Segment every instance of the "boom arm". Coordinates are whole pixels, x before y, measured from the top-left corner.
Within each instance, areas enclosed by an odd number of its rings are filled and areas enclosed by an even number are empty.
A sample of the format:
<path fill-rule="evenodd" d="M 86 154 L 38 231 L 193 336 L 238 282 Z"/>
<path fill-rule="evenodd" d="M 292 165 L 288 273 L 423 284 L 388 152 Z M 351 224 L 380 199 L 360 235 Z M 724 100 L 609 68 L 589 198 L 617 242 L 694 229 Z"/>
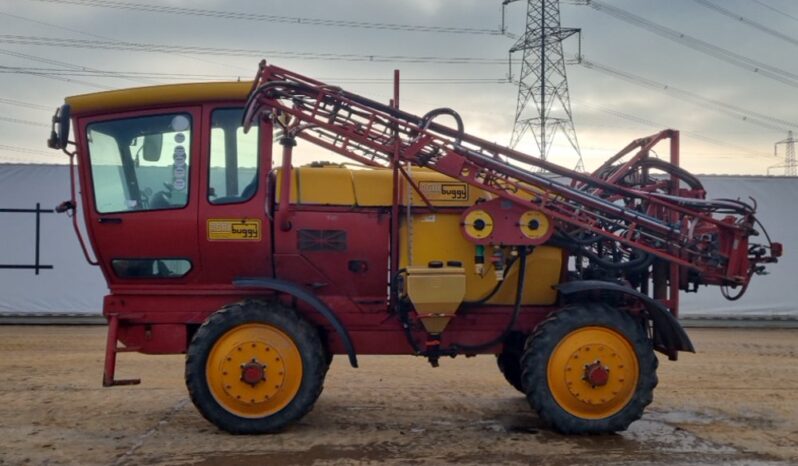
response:
<path fill-rule="evenodd" d="M 554 227 L 556 239 L 597 251 L 611 244 L 615 246 L 617 266 L 624 266 L 651 256 L 691 270 L 692 283 L 745 287 L 753 274 L 764 270 L 764 263 L 775 262 L 781 253 L 781 244 L 749 245 L 749 237 L 757 234 L 755 208 L 738 200 L 705 201 L 702 188 L 678 189 L 679 180 L 690 182 L 691 175 L 683 171 L 672 171 L 669 189 L 659 189 L 648 173 L 654 159 L 648 159 L 649 150 L 658 142 L 677 133 L 669 130 L 635 141 L 591 175 L 580 173 L 473 136 L 465 132 L 459 115 L 451 109 L 440 109 L 418 116 L 262 62 L 246 108 L 244 123 L 246 128 L 264 114 L 281 125 L 286 132 L 364 164 L 383 167 L 405 164 L 426 167 L 491 193 L 506 204 L 541 213 Z M 518 219 L 508 220 L 494 218 L 493 230 L 519 230 Z M 456 129 L 434 122 L 440 116 L 453 117 Z M 622 164 L 615 163 L 636 149 L 636 156 Z M 535 244 L 534 239 L 522 241 L 517 244 Z"/>

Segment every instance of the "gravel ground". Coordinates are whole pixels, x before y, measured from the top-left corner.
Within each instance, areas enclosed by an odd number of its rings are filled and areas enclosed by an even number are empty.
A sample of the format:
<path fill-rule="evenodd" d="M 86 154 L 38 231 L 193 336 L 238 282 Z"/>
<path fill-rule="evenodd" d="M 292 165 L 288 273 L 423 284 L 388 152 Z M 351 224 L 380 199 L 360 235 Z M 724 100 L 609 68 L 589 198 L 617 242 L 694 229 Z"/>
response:
<path fill-rule="evenodd" d="M 492 357 L 445 359 L 439 369 L 431 369 L 424 360 L 410 357 L 361 357 L 361 369 L 350 369 L 343 358 L 336 358 L 328 375 L 324 392 L 312 413 L 283 434 L 251 437 L 225 435 L 206 422 L 190 404 L 182 381 L 183 357 L 120 354 L 118 377 L 142 377 L 142 385 L 103 389 L 101 383 L 105 327 L 0 326 L 0 464 L 116 464 L 256 465 L 363 464 L 635 464 L 746 464 L 798 464 L 798 334 L 798 330 L 690 329 L 699 354 L 683 354 L 678 362 L 661 361 L 655 399 L 642 419 L 621 435 L 566 437 L 545 429 L 522 396 L 503 381 Z"/>

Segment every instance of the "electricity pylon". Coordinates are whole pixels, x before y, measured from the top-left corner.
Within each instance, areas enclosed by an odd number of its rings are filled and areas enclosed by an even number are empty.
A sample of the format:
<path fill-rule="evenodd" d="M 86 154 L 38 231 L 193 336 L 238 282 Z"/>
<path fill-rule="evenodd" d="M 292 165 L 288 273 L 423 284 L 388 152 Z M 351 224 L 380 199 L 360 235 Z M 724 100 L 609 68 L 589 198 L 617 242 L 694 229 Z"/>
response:
<path fill-rule="evenodd" d="M 785 157 L 783 166 L 771 167 L 772 168 L 785 168 L 785 176 L 798 176 L 798 162 L 796 161 L 795 144 L 796 141 L 791 130 L 790 132 L 789 130 L 787 139 L 775 143 L 774 148 L 774 155 L 778 156 L 778 148 L 781 144 L 786 146 Z"/>
<path fill-rule="evenodd" d="M 510 49 L 511 60 L 514 53 L 523 52 L 514 125 L 509 147 L 515 148 L 529 130 L 532 133 L 540 153 L 540 158 L 546 161 L 553 141 L 559 131 L 565 136 L 578 156 L 577 171 L 585 171 L 572 117 L 566 73 L 566 63 L 563 51 L 563 41 L 575 34 L 580 34 L 582 30 L 575 28 L 563 28 L 560 24 L 560 0 L 527 0 L 526 31 Z M 502 17 L 504 22 L 504 6 L 519 0 L 502 0 Z"/>

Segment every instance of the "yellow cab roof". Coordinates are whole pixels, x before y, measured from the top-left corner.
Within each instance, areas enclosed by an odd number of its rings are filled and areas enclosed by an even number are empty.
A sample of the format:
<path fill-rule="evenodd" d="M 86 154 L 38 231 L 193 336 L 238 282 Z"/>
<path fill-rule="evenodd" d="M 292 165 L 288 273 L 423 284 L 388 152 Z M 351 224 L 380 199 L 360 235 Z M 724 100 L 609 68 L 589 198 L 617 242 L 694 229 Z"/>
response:
<path fill-rule="evenodd" d="M 188 104 L 200 102 L 232 100 L 246 100 L 252 86 L 251 80 L 241 82 L 220 82 L 177 84 L 162 85 L 114 90 L 67 97 L 64 102 L 69 105 L 72 114 L 82 114 L 114 111 L 163 105 L 180 104 Z"/>

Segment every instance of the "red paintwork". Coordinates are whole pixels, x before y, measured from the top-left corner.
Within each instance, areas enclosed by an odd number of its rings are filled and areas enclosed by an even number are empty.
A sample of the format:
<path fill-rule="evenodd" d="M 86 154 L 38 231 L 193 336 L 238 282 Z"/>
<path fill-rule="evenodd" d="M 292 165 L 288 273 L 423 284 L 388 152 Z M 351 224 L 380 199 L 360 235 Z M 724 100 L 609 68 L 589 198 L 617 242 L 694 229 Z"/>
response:
<path fill-rule="evenodd" d="M 275 178 L 267 176 L 272 166 L 272 129 L 270 123 L 261 123 L 261 166 L 258 192 L 245 203 L 215 205 L 207 202 L 209 130 L 210 116 L 213 109 L 244 105 L 242 101 L 172 107 L 168 111 L 190 112 L 195 124 L 192 133 L 189 175 L 192 180 L 188 205 L 182 209 L 108 214 L 98 214 L 93 204 L 94 195 L 85 136 L 87 125 L 97 121 L 162 113 L 165 109 L 125 112 L 106 115 L 75 115 L 83 209 L 89 238 L 111 292 L 104 300 L 103 313 L 119 324 L 109 336 L 109 354 L 117 338 L 126 346 L 147 354 L 178 354 L 186 350 L 191 328 L 225 305 L 247 298 L 264 297 L 263 292 L 235 289 L 230 282 L 237 277 L 270 277 L 274 268 L 279 278 L 311 287 L 322 300 L 333 309 L 350 332 L 358 354 L 406 354 L 411 352 L 397 317 L 386 314 L 388 304 L 387 279 L 391 238 L 391 208 L 366 208 L 293 206 L 284 214 L 292 229 L 271 228 L 264 209 Z M 506 307 L 471 310 L 468 315 L 454 320 L 447 329 L 443 342 L 472 344 L 490 340 L 506 326 L 510 315 Z M 120 257 L 179 257 L 191 260 L 193 268 L 185 277 L 174 279 L 118 278 L 110 267 L 110 259 Z M 261 242 L 215 242 L 207 240 L 207 218 L 260 218 L 264 223 Z M 296 229 L 345 229 L 349 237 L 349 249 L 344 252 L 301 252 L 297 250 Z M 554 307 L 525 308 L 517 327 L 531 331 Z M 336 353 L 345 352 L 335 332 L 328 331 L 330 349 Z M 349 271 L 349 259 L 363 260 L 369 265 L 366 270 Z M 307 312 L 306 316 L 320 327 L 328 324 L 314 312 Z M 101 217 L 121 218 L 122 223 L 99 223 Z M 108 358 L 107 373 L 113 375 L 115 358 Z M 425 334 L 419 330 L 415 335 L 418 341 L 424 341 Z M 278 204 L 270 208 L 280 218 Z M 489 351 L 498 351 L 499 345 Z"/>
<path fill-rule="evenodd" d="M 302 137 L 347 157 L 390 165 L 397 171 L 399 161 L 425 166 L 488 191 L 508 201 L 540 210 L 561 225 L 589 231 L 632 248 L 649 253 L 671 264 L 698 271 L 701 284 L 745 285 L 750 279 L 752 268 L 740 275 L 739 262 L 710 260 L 696 254 L 704 240 L 694 238 L 689 230 L 674 228 L 674 219 L 687 219 L 696 224 L 712 227 L 724 246 L 717 255 L 728 258 L 734 254 L 747 256 L 749 252 L 727 247 L 740 235 L 749 236 L 753 223 L 753 215 L 745 214 L 734 225 L 714 218 L 711 213 L 680 205 L 673 200 L 573 171 L 470 135 L 461 130 L 446 127 L 284 69 L 263 63 L 256 78 L 259 90 L 251 98 L 246 120 L 251 121 L 263 112 L 292 115 L 296 125 L 312 126 Z M 590 193 L 610 192 L 622 198 L 636 200 L 646 205 L 653 218 L 639 215 L 634 209 L 621 209 L 594 195 L 578 195 L 575 191 L 558 184 L 545 184 L 528 171 L 513 169 L 508 160 L 530 165 L 570 179 L 574 182 L 591 188 Z M 679 140 L 677 131 L 665 130 L 653 136 L 635 141 L 610 161 L 617 161 L 637 148 L 638 152 L 614 179 L 619 181 L 636 160 L 648 157 L 652 147 L 662 140 L 671 139 L 671 159 L 678 163 Z M 616 221 L 621 228 L 599 228 L 598 222 L 608 217 Z M 536 194 L 540 202 L 530 204 L 526 200 L 530 194 Z M 756 258 L 759 263 L 772 262 L 773 256 Z M 629 236 L 624 231 L 634 231 L 643 236 Z M 444 111 L 436 114 L 446 115 L 452 112 Z"/>
<path fill-rule="evenodd" d="M 529 238 L 522 233 L 519 227 L 515 223 L 515 219 L 517 219 L 529 209 L 516 204 L 506 205 L 509 203 L 500 198 L 477 204 L 467 210 L 463 214 L 463 220 L 472 210 L 479 210 L 487 212 L 495 221 L 495 225 L 491 234 L 482 239 L 470 238 L 471 243 L 485 245 L 494 244 L 535 246 L 544 244 L 550 239 L 554 231 L 554 226 L 550 223 L 548 228 L 536 238 Z"/>
<path fill-rule="evenodd" d="M 591 386 L 596 387 L 606 385 L 609 379 L 609 369 L 602 365 L 600 361 L 597 361 L 586 366 L 584 378 Z"/>
<path fill-rule="evenodd" d="M 244 382 L 253 386 L 265 380 L 265 372 L 264 370 L 265 366 L 259 363 L 254 359 L 246 364 L 240 369 L 242 373 L 241 378 Z"/>
<path fill-rule="evenodd" d="M 83 209 L 88 235 L 110 289 L 102 310 L 110 322 L 105 381 L 113 381 L 116 340 L 143 353 L 163 354 L 184 352 L 194 329 L 221 307 L 246 298 L 275 298 L 266 291 L 236 289 L 231 283 L 238 277 L 276 277 L 310 289 L 338 315 L 360 354 L 409 354 L 413 351 L 403 332 L 388 289 L 388 277 L 396 275 L 398 264 L 398 224 L 401 196 L 397 183 L 404 174 L 399 162 L 421 164 L 495 194 L 498 198 L 479 207 L 499 212 L 503 201 L 539 210 L 561 226 L 576 226 L 657 256 L 670 264 L 670 296 L 655 296 L 677 313 L 679 288 L 688 282 L 682 278 L 688 269 L 700 272 L 704 283 L 747 283 L 751 266 L 747 249 L 748 227 L 677 205 L 669 200 L 615 184 L 661 140 L 671 140 L 671 160 L 678 165 L 679 132 L 669 130 L 631 143 L 611 163 L 636 149 L 640 151 L 611 178 L 603 180 L 570 170 L 433 123 L 421 126 L 410 116 L 398 117 L 399 87 L 395 86 L 392 114 L 310 79 L 277 67 L 262 67 L 258 83 L 289 79 L 311 88 L 317 105 L 297 109 L 269 96 L 257 96 L 259 106 L 293 115 L 296 122 L 316 125 L 296 136 L 364 163 L 393 168 L 393 205 L 385 208 L 298 206 L 289 204 L 292 146 L 284 146 L 281 197 L 274 199 L 276 177 L 269 176 L 273 166 L 273 123 L 259 119 L 260 159 L 258 191 L 244 203 L 215 205 L 208 202 L 210 119 L 214 109 L 244 106 L 244 102 L 201 102 L 107 114 L 74 114 Z M 165 112 L 187 112 L 193 117 L 189 201 L 184 209 L 103 214 L 96 212 L 85 128 L 92 122 Z M 579 199 L 582 209 L 569 202 L 573 193 L 560 186 L 531 186 L 531 180 L 511 174 L 502 159 L 510 159 L 545 169 L 597 190 L 644 201 L 650 216 L 677 224 L 687 218 L 697 222 L 696 233 L 718 234 L 720 248 L 729 260 L 725 266 L 703 262 L 695 253 L 692 238 L 675 237 L 671 226 L 624 212 L 615 215 L 626 224 L 626 233 L 601 229 L 596 212 L 613 216 L 611 208 L 598 197 Z M 441 347 L 477 344 L 494 339 L 509 323 L 511 306 L 484 306 L 456 315 L 440 339 Z M 184 277 L 163 279 L 118 278 L 109 265 L 113 258 L 171 257 L 189 259 L 194 266 Z M 263 224 L 260 241 L 208 241 L 207 222 L 210 218 L 258 218 Z M 298 230 L 345 230 L 349 241 L 346 251 L 299 251 Z M 326 329 L 327 344 L 333 353 L 346 352 L 338 336 L 318 314 L 284 296 L 276 297 L 299 309 L 313 323 Z M 527 334 L 558 306 L 523 307 L 515 328 Z M 499 218 L 495 233 L 511 244 L 536 244 L 549 238 L 551 231 L 540 241 L 520 241 L 511 215 Z M 321 102 L 335 102 L 361 116 L 357 125 L 344 118 Z M 703 199 L 703 192 L 684 192 L 672 180 L 669 193 Z M 658 247 L 635 234 L 643 229 L 664 239 Z M 465 151 L 455 139 L 480 149 L 480 158 Z M 413 336 L 422 344 L 427 336 L 419 328 Z M 499 352 L 500 343 L 480 352 Z M 111 216 L 122 223 L 99 222 Z M 529 203 L 530 194 L 541 202 Z"/>

